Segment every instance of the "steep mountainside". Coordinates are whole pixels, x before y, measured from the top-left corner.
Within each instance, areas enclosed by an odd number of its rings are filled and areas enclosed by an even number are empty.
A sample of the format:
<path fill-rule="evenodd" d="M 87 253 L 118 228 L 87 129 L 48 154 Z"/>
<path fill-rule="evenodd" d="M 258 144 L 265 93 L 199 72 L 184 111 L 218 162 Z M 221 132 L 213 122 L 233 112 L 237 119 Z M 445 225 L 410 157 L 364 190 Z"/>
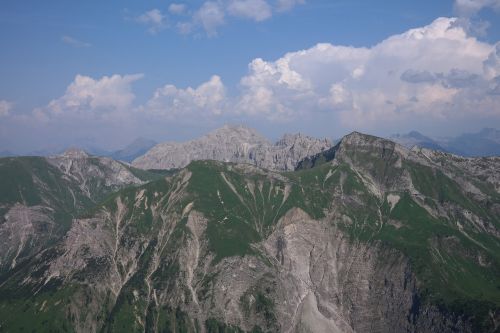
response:
<path fill-rule="evenodd" d="M 170 142 L 159 144 L 154 147 L 144 155 L 131 162 L 134 167 L 145 169 L 174 169 L 186 167 L 191 161 L 202 160 L 215 160 L 224 162 L 245 163 L 273 170 L 293 170 L 298 162 L 305 157 L 318 153 L 331 147 L 331 143 L 327 139 L 319 140 L 299 134 L 293 135 L 286 135 L 274 145 L 254 130 L 243 126 L 225 126 L 198 139 L 183 143 Z"/>
<path fill-rule="evenodd" d="M 149 332 L 459 332 L 498 332 L 500 320 L 500 162 L 499 158 L 467 159 L 423 149 L 410 150 L 384 139 L 354 133 L 343 138 L 338 145 L 300 164 L 301 170 L 282 174 L 248 165 L 205 161 L 193 162 L 173 175 L 139 186 L 121 190 L 75 220 L 63 240 L 32 257 L 28 263 L 11 272 L 0 281 L 0 328 L 6 331 Z"/>
<path fill-rule="evenodd" d="M 96 204 L 107 195 L 127 186 L 141 184 L 158 176 L 145 171 L 135 169 L 110 159 L 93 157 L 80 150 L 68 150 L 62 155 L 45 158 L 41 157 L 0 158 L 0 275 L 15 267 L 25 259 L 38 252 L 61 237 L 69 228 L 73 217 Z"/>

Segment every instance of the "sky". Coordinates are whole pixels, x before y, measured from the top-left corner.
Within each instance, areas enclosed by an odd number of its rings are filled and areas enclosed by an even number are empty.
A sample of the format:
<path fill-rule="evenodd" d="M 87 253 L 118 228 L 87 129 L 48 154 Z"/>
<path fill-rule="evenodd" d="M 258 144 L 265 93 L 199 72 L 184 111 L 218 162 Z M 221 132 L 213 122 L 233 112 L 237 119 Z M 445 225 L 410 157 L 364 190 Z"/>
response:
<path fill-rule="evenodd" d="M 0 149 L 21 153 L 62 149 L 69 146 L 95 147 L 110 150 L 122 147 L 139 137 L 163 141 L 180 141 L 194 138 L 225 124 L 243 124 L 255 128 L 273 141 L 287 132 L 299 132 L 318 137 L 337 138 L 354 130 L 383 136 L 417 130 L 431 136 L 445 136 L 476 131 L 484 127 L 500 127 L 500 0 L 364 0 L 286 0 L 134 1 L 2 0 L 0 7 Z"/>

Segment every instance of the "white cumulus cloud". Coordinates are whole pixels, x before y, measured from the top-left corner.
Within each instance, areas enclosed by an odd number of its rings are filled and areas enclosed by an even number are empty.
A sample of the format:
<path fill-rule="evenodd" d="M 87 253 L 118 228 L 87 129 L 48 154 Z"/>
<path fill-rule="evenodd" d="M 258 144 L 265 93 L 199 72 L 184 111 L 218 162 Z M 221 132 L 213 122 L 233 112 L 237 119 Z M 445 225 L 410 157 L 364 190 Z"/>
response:
<path fill-rule="evenodd" d="M 8 116 L 14 104 L 5 100 L 0 100 L 0 117 Z"/>
<path fill-rule="evenodd" d="M 166 27 L 166 16 L 158 9 L 153 9 L 146 12 L 137 17 L 136 20 L 138 22 L 148 26 L 148 31 L 153 34 L 157 33 Z"/>
<path fill-rule="evenodd" d="M 284 11 L 289 10 L 296 6 L 297 5 L 306 3 L 305 2 L 305 0 L 278 0 L 277 3 L 277 9 L 280 11 Z"/>
<path fill-rule="evenodd" d="M 178 88 L 173 85 L 166 85 L 156 90 L 153 96 L 142 109 L 148 114 L 169 118 L 192 116 L 196 117 L 201 116 L 208 116 L 219 115 L 224 112 L 226 101 L 226 90 L 219 76 L 214 75 L 209 80 L 195 88 L 189 87 L 185 89 Z"/>
<path fill-rule="evenodd" d="M 187 9 L 186 5 L 184 4 L 177 3 L 173 3 L 169 5 L 168 9 L 171 14 L 176 15 L 180 15 L 185 13 Z"/>
<path fill-rule="evenodd" d="M 142 78 L 143 74 L 136 74 L 132 75 L 119 75 L 105 76 L 99 79 L 94 79 L 90 77 L 81 75 L 77 75 L 72 83 L 68 86 L 64 95 L 51 101 L 45 108 L 38 108 L 34 110 L 35 115 L 41 119 L 47 119 L 61 117 L 73 117 L 75 116 L 85 118 L 101 117 L 107 112 L 123 111 L 130 108 L 135 96 L 132 90 L 131 84 L 136 81 Z"/>
<path fill-rule="evenodd" d="M 500 0 L 455 0 L 454 7 L 455 14 L 457 15 L 458 19 L 455 24 L 462 26 L 466 30 L 470 33 L 475 35 L 482 36 L 486 35 L 487 31 L 490 27 L 490 22 L 482 19 L 478 15 L 480 11 L 486 8 L 490 8 L 496 11 L 500 11 Z"/>
<path fill-rule="evenodd" d="M 242 91 L 237 108 L 239 112 L 266 117 L 271 119 L 283 116 L 293 119 L 312 112 L 333 112 L 346 127 L 358 126 L 375 127 L 384 123 L 406 121 L 420 117 L 431 119 L 447 119 L 458 117 L 500 116 L 499 82 L 500 65 L 500 47 L 482 42 L 471 36 L 452 18 L 439 18 L 429 25 L 392 36 L 370 48 L 347 47 L 328 44 L 319 44 L 309 49 L 290 53 L 273 62 L 256 59 L 249 65 L 249 74 L 241 79 Z"/>
<path fill-rule="evenodd" d="M 454 6 L 456 11 L 459 16 L 470 17 L 476 15 L 481 9 L 489 7 L 495 10 L 500 10 L 500 0 L 455 0 Z"/>
<path fill-rule="evenodd" d="M 226 23 L 226 18 L 229 17 L 240 19 L 248 19 L 257 22 L 261 22 L 272 18 L 275 12 L 283 12 L 291 9 L 299 4 L 304 4 L 306 0 L 209 0 L 203 2 L 199 7 L 189 11 L 184 3 L 173 3 L 168 6 L 169 18 L 170 25 L 176 28 L 179 33 L 184 34 L 196 33 L 201 30 L 205 32 L 209 37 L 213 37 L 217 35 L 218 29 Z M 143 14 L 134 20 L 150 26 L 150 32 L 155 33 L 165 28 L 166 26 L 167 17 L 159 9 L 154 9 Z"/>
<path fill-rule="evenodd" d="M 217 28 L 224 24 L 225 11 L 224 10 L 220 3 L 212 1 L 208 1 L 204 3 L 194 15 L 194 22 L 202 26 L 203 28 L 209 36 L 213 36 L 217 35 Z"/>
<path fill-rule="evenodd" d="M 228 6 L 228 10 L 229 14 L 234 16 L 252 19 L 256 21 L 262 21 L 268 19 L 272 16 L 272 10 L 270 5 L 264 0 L 231 0 Z"/>

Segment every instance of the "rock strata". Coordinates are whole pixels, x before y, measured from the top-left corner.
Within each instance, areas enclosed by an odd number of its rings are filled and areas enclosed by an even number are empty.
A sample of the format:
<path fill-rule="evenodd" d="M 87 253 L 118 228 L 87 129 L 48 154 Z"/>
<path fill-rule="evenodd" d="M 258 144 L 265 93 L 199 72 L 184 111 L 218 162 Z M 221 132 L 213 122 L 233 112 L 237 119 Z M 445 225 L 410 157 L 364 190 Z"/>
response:
<path fill-rule="evenodd" d="M 202 160 L 215 160 L 223 162 L 243 163 L 252 164 L 259 167 L 272 170 L 294 170 L 298 162 L 308 156 L 316 154 L 331 147 L 331 142 L 326 139 L 317 139 L 300 134 L 287 134 L 274 145 L 254 130 L 243 126 L 231 126 L 227 125 L 197 139 L 182 143 L 171 142 L 161 143 L 155 146 L 144 155 L 131 162 L 134 167 L 145 169 L 174 169 L 186 167 L 191 161 Z"/>

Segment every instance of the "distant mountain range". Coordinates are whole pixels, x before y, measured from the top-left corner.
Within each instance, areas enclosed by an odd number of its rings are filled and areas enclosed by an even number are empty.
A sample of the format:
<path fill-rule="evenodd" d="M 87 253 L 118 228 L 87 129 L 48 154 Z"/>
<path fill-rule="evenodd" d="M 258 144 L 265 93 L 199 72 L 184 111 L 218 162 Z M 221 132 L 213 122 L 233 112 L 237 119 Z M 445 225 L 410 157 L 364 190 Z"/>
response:
<path fill-rule="evenodd" d="M 395 134 L 390 137 L 390 139 L 408 148 L 412 148 L 414 146 L 418 146 L 422 148 L 426 148 L 434 150 L 443 151 L 448 151 L 441 146 L 438 142 L 433 139 L 422 134 L 416 131 L 412 131 L 406 134 Z"/>
<path fill-rule="evenodd" d="M 168 142 L 157 144 L 143 155 L 138 157 L 131 162 L 134 167 L 144 169 L 176 169 L 185 167 L 192 161 L 208 159 L 227 162 L 252 164 L 259 167 L 271 170 L 294 170 L 300 161 L 307 157 L 320 153 L 332 147 L 334 143 L 327 139 L 314 138 L 301 134 L 286 134 L 277 142 L 273 144 L 255 130 L 244 126 L 233 126 L 227 125 L 199 138 L 185 142 Z M 416 146 L 433 150 L 452 153 L 466 157 L 495 156 L 500 156 L 500 131 L 492 128 L 486 128 L 477 133 L 467 133 L 451 138 L 431 138 L 413 130 L 407 134 L 393 134 L 390 139 L 408 148 Z"/>
<path fill-rule="evenodd" d="M 120 161 L 131 162 L 138 157 L 143 155 L 158 143 L 149 139 L 142 138 L 138 138 L 122 149 L 106 155 L 107 156 Z"/>
<path fill-rule="evenodd" d="M 18 155 L 8 150 L 3 150 L 1 151 L 0 152 L 0 157 L 11 157 L 16 156 Z"/>
<path fill-rule="evenodd" d="M 400 144 L 409 148 L 416 146 L 455 154 L 467 157 L 494 156 L 500 156 L 500 130 L 489 128 L 485 128 L 480 131 L 475 133 L 465 133 L 456 137 L 446 138 L 432 138 L 424 135 L 416 131 L 412 131 L 406 134 L 393 134 L 390 139 Z"/>
<path fill-rule="evenodd" d="M 7 150 L 0 151 L 0 157 L 29 156 L 51 156 L 63 154 L 67 149 L 74 148 L 82 149 L 92 156 L 106 157 L 110 157 L 116 160 L 127 162 L 131 162 L 138 157 L 143 155 L 150 149 L 158 143 L 155 141 L 141 137 L 136 139 L 122 149 L 114 151 L 111 151 L 100 148 L 90 144 L 73 145 L 69 147 L 61 149 L 52 149 L 38 150 L 23 154 L 17 153 Z"/>
<path fill-rule="evenodd" d="M 316 154 L 332 147 L 332 143 L 327 139 L 319 139 L 300 134 L 286 134 L 277 142 L 273 144 L 255 130 L 244 126 L 238 126 L 226 125 L 199 138 L 186 142 L 167 142 L 156 145 L 144 155 L 139 157 L 132 162 L 133 167 L 144 169 L 176 169 L 186 167 L 191 161 L 202 160 L 214 160 L 227 162 L 251 164 L 265 169 L 290 171 L 295 169 L 299 161 L 308 156 Z"/>
<path fill-rule="evenodd" d="M 123 148 L 115 151 L 111 151 L 97 147 L 93 144 L 89 143 L 76 144 L 62 149 L 51 149 L 32 151 L 28 153 L 21 153 L 7 149 L 0 151 L 0 157 L 29 156 L 52 156 L 61 154 L 69 148 L 79 148 L 94 156 L 107 157 L 130 163 L 137 167 L 142 168 L 172 169 L 186 166 L 191 160 L 210 159 L 225 161 L 250 163 L 261 167 L 278 170 L 291 170 L 296 167 L 298 161 L 309 155 L 313 155 L 336 144 L 339 140 L 318 139 L 301 134 L 286 134 L 277 142 L 273 144 L 255 130 L 239 126 L 226 125 L 200 138 L 185 142 L 169 142 L 159 143 L 150 139 L 139 137 Z M 409 148 L 416 146 L 467 157 L 500 156 L 500 130 L 492 128 L 486 128 L 474 133 L 464 133 L 454 137 L 431 137 L 414 130 L 404 134 L 396 133 L 387 138 Z"/>

